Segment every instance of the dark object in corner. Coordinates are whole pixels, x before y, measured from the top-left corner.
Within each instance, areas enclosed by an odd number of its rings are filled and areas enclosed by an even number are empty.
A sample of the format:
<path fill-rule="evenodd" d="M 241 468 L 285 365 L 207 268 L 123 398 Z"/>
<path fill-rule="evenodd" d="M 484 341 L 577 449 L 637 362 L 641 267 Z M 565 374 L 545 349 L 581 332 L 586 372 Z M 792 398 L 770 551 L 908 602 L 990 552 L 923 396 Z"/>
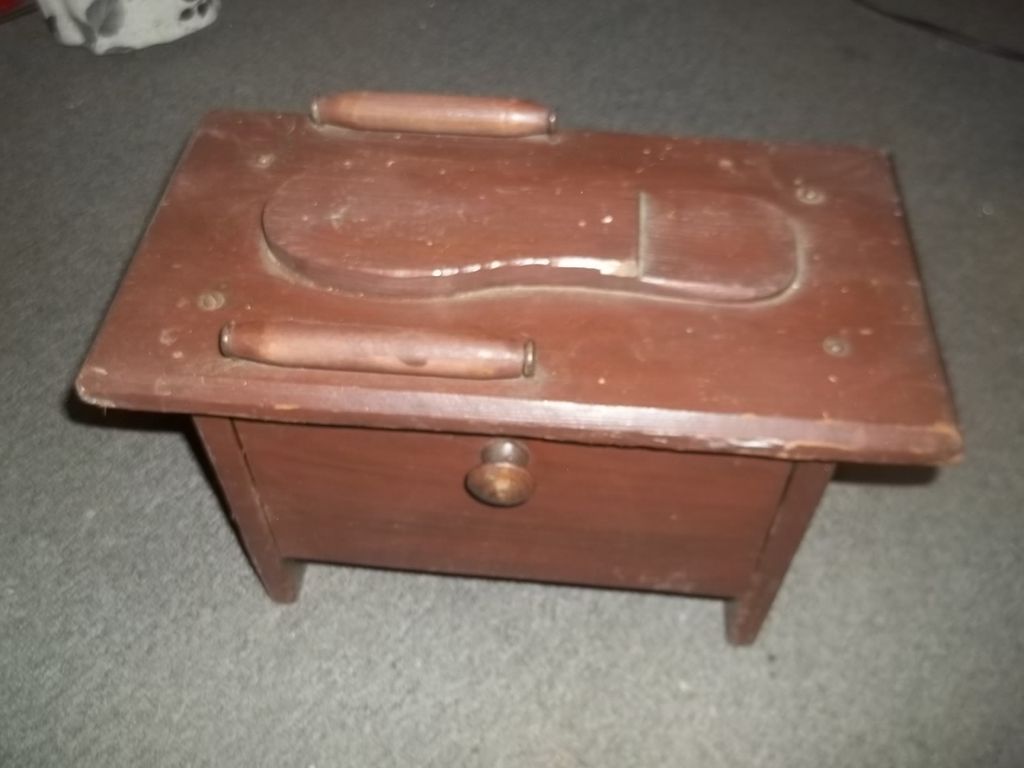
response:
<path fill-rule="evenodd" d="M 0 0 L 0 23 L 8 21 L 36 10 L 37 6 L 34 0 Z"/>
<path fill-rule="evenodd" d="M 988 41 L 983 40 L 959 31 L 939 25 L 928 20 L 899 13 L 883 8 L 868 0 L 850 0 L 854 3 L 883 17 L 938 36 L 957 44 L 987 54 L 1019 62 L 1024 62 L 1024 51 Z"/>

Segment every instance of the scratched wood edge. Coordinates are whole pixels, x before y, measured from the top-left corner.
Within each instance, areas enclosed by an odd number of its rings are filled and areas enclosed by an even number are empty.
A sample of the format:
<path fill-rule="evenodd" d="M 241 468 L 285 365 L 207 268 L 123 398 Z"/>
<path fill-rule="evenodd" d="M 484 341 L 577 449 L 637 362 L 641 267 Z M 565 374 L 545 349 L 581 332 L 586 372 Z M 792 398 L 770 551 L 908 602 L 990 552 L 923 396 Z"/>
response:
<path fill-rule="evenodd" d="M 835 467 L 832 463 L 810 462 L 798 462 L 793 465 L 792 472 L 779 504 L 777 512 L 769 529 L 748 588 L 734 599 L 725 603 L 727 640 L 734 645 L 749 645 L 755 641 L 770 611 L 808 527 L 832 477 Z"/>
<path fill-rule="evenodd" d="M 193 421 L 205 450 L 214 468 L 231 517 L 236 525 L 240 537 L 251 564 L 269 597 L 277 602 L 292 603 L 298 598 L 305 564 L 283 558 L 280 554 L 270 525 L 257 492 L 235 428 L 230 419 L 206 416 L 194 416 Z"/>
<path fill-rule="evenodd" d="M 493 413 L 470 428 L 459 416 L 461 408 L 444 403 L 444 394 L 400 393 L 401 403 L 390 402 L 393 392 L 381 391 L 376 397 L 357 387 L 317 385 L 317 392 L 336 391 L 353 405 L 326 411 L 311 405 L 312 399 L 272 402 L 270 393 L 252 393 L 241 404 L 226 401 L 222 392 L 200 398 L 189 408 L 173 401 L 190 388 L 187 382 L 166 380 L 140 382 L 142 390 L 127 394 L 92 376 L 87 367 L 77 384 L 82 399 L 102 407 L 136 408 L 164 412 L 183 412 L 308 423 L 387 427 L 399 427 L 382 414 L 382 404 L 397 405 L 412 418 L 411 428 L 469 432 L 496 428 L 509 434 L 592 443 L 643 446 L 796 459 L 905 464 L 952 463 L 960 458 L 963 446 L 951 411 L 932 424 L 869 424 L 807 418 L 787 421 L 772 417 L 733 416 L 735 429 L 710 429 L 708 420 L 723 418 L 710 412 L 695 413 L 627 406 L 587 405 L 582 418 L 572 418 L 565 403 L 537 403 L 526 408 L 513 406 L 513 414 Z M 871 148 L 837 144 L 818 145 L 663 136 L 667 139 L 694 143 L 711 150 L 762 145 L 809 154 L 832 150 L 851 150 L 880 157 L 891 168 L 887 154 Z M 189 146 L 223 123 L 252 118 L 292 130 L 309 122 L 307 116 L 290 113 L 217 110 L 206 115 L 189 141 Z M 327 127 L 316 129 L 332 137 L 366 138 L 364 132 Z M 480 396 L 470 406 L 477 409 L 493 401 L 496 408 L 508 409 L 507 399 Z M 613 136 L 618 134 L 575 130 L 578 137 Z M 551 135 L 522 140 L 549 142 Z M 377 137 L 380 142 L 398 134 L 380 133 Z M 179 170 L 190 153 L 187 149 L 179 159 Z M 596 431 L 593 435 L 581 434 L 588 424 Z M 465 142 L 493 140 L 486 138 L 459 138 Z M 561 408 L 564 418 L 551 418 Z M 242 392 L 237 383 L 224 385 Z"/>
<path fill-rule="evenodd" d="M 745 455 L 792 460 L 919 465 L 951 464 L 962 458 L 963 444 L 958 428 L 952 423 L 917 425 L 854 423 L 832 420 L 806 420 L 747 414 L 724 414 L 632 406 L 549 401 L 520 401 L 491 396 L 382 390 L 324 384 L 293 384 L 288 403 L 267 402 L 255 386 L 242 388 L 228 382 L 167 379 L 156 393 L 151 381 L 134 380 L 128 371 L 115 377 L 84 368 L 75 383 L 78 396 L 87 403 L 103 408 L 194 414 L 295 423 L 456 432 L 471 434 L 490 433 L 583 443 Z"/>

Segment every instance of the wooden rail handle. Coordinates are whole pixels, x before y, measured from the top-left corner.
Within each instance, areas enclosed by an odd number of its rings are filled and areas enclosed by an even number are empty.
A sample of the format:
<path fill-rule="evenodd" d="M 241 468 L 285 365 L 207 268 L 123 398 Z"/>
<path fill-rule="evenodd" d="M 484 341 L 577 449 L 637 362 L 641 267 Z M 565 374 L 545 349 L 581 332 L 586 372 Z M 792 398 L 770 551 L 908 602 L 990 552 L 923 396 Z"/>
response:
<path fill-rule="evenodd" d="M 532 102 L 520 100 L 418 93 L 398 93 L 355 91 L 318 97 L 312 104 L 311 117 L 315 123 L 365 130 L 505 137 L 523 137 L 554 132 L 556 114 L 548 108 Z"/>
<path fill-rule="evenodd" d="M 534 344 L 531 340 L 519 341 L 450 334 L 418 329 L 357 325 L 325 324 L 290 321 L 240 321 L 227 323 L 220 332 L 220 347 L 222 355 L 277 366 L 472 379 L 508 379 L 532 376 L 535 368 Z"/>

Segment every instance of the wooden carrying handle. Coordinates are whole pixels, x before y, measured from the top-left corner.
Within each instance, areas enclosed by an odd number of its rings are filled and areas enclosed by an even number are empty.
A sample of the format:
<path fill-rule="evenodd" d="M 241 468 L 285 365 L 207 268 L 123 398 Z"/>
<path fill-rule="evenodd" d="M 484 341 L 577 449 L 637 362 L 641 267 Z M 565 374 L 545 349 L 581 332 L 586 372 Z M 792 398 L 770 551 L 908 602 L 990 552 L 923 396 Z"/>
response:
<path fill-rule="evenodd" d="M 312 103 L 311 114 L 313 122 L 363 130 L 506 137 L 523 137 L 554 132 L 556 114 L 548 108 L 532 102 L 520 100 L 417 93 L 395 93 L 358 91 L 341 93 L 319 97 Z"/>
<path fill-rule="evenodd" d="M 417 329 L 356 325 L 325 324 L 290 321 L 240 321 L 227 323 L 220 332 L 220 348 L 223 355 L 277 366 L 472 379 L 508 379 L 532 376 L 535 368 L 534 344 L 531 340 L 519 341 L 449 334 Z"/>

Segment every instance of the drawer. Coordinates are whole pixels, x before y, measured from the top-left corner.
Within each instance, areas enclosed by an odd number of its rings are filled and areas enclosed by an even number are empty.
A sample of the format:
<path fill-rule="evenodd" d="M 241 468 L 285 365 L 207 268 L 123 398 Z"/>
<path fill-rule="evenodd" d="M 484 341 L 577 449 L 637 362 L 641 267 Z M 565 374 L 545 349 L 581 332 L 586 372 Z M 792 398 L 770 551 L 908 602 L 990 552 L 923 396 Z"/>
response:
<path fill-rule="evenodd" d="M 499 507 L 480 502 L 466 490 L 466 474 L 481 462 L 481 450 L 495 439 L 485 436 L 237 421 L 236 430 L 276 542 L 283 557 L 393 568 L 723 596 L 735 595 L 747 585 L 792 466 L 787 461 L 529 440 L 516 441 L 528 452 L 533 493 L 519 506 Z"/>

